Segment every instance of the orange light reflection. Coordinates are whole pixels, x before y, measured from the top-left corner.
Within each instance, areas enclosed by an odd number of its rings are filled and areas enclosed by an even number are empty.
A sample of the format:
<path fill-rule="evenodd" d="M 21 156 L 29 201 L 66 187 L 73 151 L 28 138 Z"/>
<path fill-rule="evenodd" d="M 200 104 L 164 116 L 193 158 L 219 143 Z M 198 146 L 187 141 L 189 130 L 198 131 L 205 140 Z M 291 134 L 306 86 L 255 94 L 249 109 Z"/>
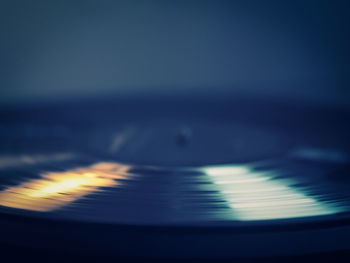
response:
<path fill-rule="evenodd" d="M 49 211 L 54 210 L 70 203 L 90 193 L 97 191 L 99 187 L 115 186 L 121 183 L 118 179 L 125 179 L 131 176 L 128 172 L 129 166 L 113 163 L 105 163 L 101 162 L 91 166 L 79 168 L 63 172 L 51 172 L 43 174 L 42 178 L 23 183 L 17 186 L 10 187 L 0 192 L 0 206 L 38 211 Z"/>

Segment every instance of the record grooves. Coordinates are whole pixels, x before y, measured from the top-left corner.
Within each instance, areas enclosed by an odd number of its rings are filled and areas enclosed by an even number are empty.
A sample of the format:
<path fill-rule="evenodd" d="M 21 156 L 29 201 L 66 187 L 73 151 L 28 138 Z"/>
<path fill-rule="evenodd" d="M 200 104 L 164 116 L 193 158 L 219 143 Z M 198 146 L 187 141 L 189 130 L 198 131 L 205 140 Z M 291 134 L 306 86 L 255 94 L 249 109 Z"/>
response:
<path fill-rule="evenodd" d="M 5 245 L 62 251 L 80 255 L 143 259 L 205 259 L 255 258 L 326 253 L 350 249 L 349 229 L 350 191 L 350 143 L 348 139 L 350 114 L 345 111 L 320 108 L 314 105 L 291 104 L 254 98 L 189 98 L 185 101 L 175 96 L 171 98 L 146 98 L 92 100 L 5 110 L 1 110 L 0 135 L 0 201 L 1 243 Z"/>

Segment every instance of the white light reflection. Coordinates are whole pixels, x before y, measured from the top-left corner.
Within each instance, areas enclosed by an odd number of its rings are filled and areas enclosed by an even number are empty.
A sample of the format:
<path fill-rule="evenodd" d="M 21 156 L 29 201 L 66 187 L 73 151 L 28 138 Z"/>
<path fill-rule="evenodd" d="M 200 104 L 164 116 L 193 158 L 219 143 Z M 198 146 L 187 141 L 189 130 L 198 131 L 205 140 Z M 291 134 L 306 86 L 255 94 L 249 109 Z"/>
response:
<path fill-rule="evenodd" d="M 292 182 L 287 180 L 276 179 L 273 172 L 257 172 L 247 166 L 235 165 L 227 165 L 223 166 L 210 166 L 199 169 L 209 176 L 214 184 L 216 185 L 229 205 L 233 210 L 234 218 L 238 220 L 256 220 L 277 219 L 316 216 L 333 214 L 340 212 L 338 208 L 328 203 L 320 201 L 304 193 L 299 189 L 292 186 Z"/>

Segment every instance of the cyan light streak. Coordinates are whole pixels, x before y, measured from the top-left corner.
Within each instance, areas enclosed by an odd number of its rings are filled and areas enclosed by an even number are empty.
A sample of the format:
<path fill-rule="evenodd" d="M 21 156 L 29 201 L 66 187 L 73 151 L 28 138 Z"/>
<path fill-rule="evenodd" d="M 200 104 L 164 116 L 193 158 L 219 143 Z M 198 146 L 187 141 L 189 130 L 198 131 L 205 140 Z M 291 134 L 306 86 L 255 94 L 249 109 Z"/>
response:
<path fill-rule="evenodd" d="M 314 197 L 293 186 L 293 181 L 289 180 L 276 179 L 274 172 L 257 172 L 248 166 L 238 165 L 226 165 L 222 166 L 208 166 L 200 169 L 207 175 L 208 175 L 232 210 L 235 219 L 245 221 L 292 218 L 316 216 L 335 214 L 342 211 L 339 207 L 323 201 L 318 200 Z"/>

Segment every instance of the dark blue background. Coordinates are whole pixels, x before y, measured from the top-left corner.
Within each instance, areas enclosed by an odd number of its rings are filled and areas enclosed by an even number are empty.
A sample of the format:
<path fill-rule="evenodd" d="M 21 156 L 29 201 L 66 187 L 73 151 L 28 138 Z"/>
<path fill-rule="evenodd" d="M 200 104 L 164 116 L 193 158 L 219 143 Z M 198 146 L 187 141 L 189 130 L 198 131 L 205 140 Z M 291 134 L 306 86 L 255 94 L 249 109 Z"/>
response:
<path fill-rule="evenodd" d="M 288 1 L 129 1 L 29 1 L 3 0 L 0 4 L 0 102 L 3 104 L 81 96 L 160 92 L 164 93 L 185 92 L 195 96 L 204 90 L 209 92 L 224 91 L 254 92 L 266 96 L 301 98 L 307 101 L 347 106 L 349 97 L 348 87 L 349 83 L 349 1 L 320 0 L 316 1 L 295 0 Z"/>

